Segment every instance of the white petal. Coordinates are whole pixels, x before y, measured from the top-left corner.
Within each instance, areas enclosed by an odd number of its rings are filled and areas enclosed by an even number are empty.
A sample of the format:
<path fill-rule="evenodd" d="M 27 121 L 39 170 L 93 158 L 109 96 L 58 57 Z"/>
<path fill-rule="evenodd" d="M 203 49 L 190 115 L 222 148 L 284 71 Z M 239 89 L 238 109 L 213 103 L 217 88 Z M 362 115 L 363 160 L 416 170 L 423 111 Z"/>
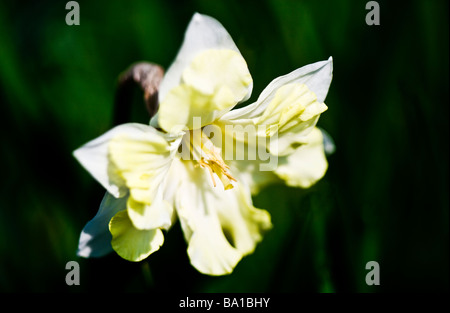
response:
<path fill-rule="evenodd" d="M 147 132 L 151 134 L 157 132 L 154 128 L 149 126 L 135 123 L 130 123 L 117 126 L 99 137 L 91 141 L 74 151 L 73 155 L 94 178 L 112 195 L 117 198 L 124 196 L 127 191 L 124 180 L 114 172 L 108 158 L 108 147 L 111 139 L 119 135 L 127 135 L 132 136 L 136 134 L 140 136 L 143 132 Z"/>
<path fill-rule="evenodd" d="M 249 105 L 242 108 L 231 111 L 222 116 L 221 120 L 227 120 L 236 122 L 240 122 L 237 120 L 244 120 L 259 117 L 265 110 L 275 95 L 276 91 L 281 87 L 288 84 L 293 83 L 305 84 L 308 88 L 316 94 L 318 102 L 322 103 L 325 99 L 332 79 L 332 71 L 333 67 L 332 56 L 326 61 L 322 61 L 307 65 L 288 74 L 274 79 L 263 91 L 255 103 Z"/>
<path fill-rule="evenodd" d="M 211 17 L 197 13 L 195 13 L 190 22 L 186 31 L 183 43 L 174 61 L 167 71 L 161 83 L 159 90 L 159 99 L 160 103 L 163 101 L 167 93 L 173 88 L 179 84 L 183 71 L 188 67 L 195 55 L 202 51 L 212 49 L 230 49 L 240 53 L 231 37 L 224 27 L 215 19 Z M 242 100 L 244 101 L 250 97 L 252 85 L 251 84 L 247 96 Z"/>
<path fill-rule="evenodd" d="M 98 212 L 93 219 L 88 222 L 82 231 L 79 240 L 77 255 L 83 257 L 101 257 L 112 251 L 111 241 L 112 237 L 109 230 L 108 225 L 112 217 L 118 212 L 126 209 L 127 196 L 117 199 L 115 198 L 107 192 L 106 192 L 101 204 Z"/>

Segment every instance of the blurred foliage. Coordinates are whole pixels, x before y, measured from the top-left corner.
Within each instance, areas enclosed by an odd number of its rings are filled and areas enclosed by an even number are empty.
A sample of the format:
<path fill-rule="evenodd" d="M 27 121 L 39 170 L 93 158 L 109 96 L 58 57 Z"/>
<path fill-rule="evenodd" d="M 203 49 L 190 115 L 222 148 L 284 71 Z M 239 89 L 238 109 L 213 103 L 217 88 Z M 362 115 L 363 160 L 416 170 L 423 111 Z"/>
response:
<path fill-rule="evenodd" d="M 65 25 L 65 1 L 0 1 L 0 91 L 2 176 L 0 218 L 0 291 L 115 291 L 286 292 L 299 291 L 332 292 L 441 291 L 449 288 L 449 206 L 448 181 L 449 175 L 448 72 L 449 66 L 448 1 L 380 1 L 381 26 L 365 25 L 366 1 L 345 0 L 335 1 L 150 1 L 80 1 L 81 26 Z M 271 80 L 304 65 L 334 56 L 334 78 L 326 102 L 329 108 L 318 123 L 334 137 L 338 151 L 329 158 L 329 170 L 325 178 L 313 188 L 304 191 L 283 186 L 270 186 L 254 198 L 255 205 L 271 212 L 274 226 L 253 254 L 243 259 L 232 275 L 216 278 L 201 275 L 191 267 L 185 251 L 186 247 L 178 223 L 166 236 L 165 245 L 141 264 L 128 262 L 113 254 L 101 259 L 82 259 L 75 256 L 79 234 L 85 223 L 95 215 L 104 191 L 70 155 L 74 149 L 113 127 L 113 105 L 117 76 L 133 62 L 147 60 L 168 67 L 181 44 L 185 28 L 194 12 L 212 15 L 227 28 L 247 61 L 254 80 L 253 100 Z M 65 285 L 65 263 L 71 260 L 79 261 L 81 269 L 81 286 Z M 367 286 L 365 264 L 372 259 L 380 263 L 381 286 Z M 142 109 L 134 109 L 129 121 L 148 122 Z M 143 106 L 137 92 L 132 108 Z"/>

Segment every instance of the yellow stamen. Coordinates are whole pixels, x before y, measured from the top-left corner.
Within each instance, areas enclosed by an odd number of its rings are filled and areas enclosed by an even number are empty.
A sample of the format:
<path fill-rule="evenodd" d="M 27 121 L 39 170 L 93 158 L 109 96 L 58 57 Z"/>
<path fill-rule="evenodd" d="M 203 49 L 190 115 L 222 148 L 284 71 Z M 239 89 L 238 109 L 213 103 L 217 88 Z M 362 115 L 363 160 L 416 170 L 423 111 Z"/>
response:
<path fill-rule="evenodd" d="M 214 146 L 211 140 L 201 131 L 201 140 L 190 137 L 191 138 L 189 147 L 194 158 L 198 163 L 197 166 L 208 169 L 214 187 L 217 186 L 214 175 L 215 173 L 219 179 L 220 179 L 223 185 L 225 190 L 232 189 L 233 187 L 231 181 L 238 182 L 229 172 L 230 168 L 224 161 L 222 158 L 220 149 Z M 196 135 L 191 132 L 190 136 L 191 135 Z"/>
<path fill-rule="evenodd" d="M 209 171 L 214 187 L 216 187 L 216 183 L 214 177 L 214 173 L 212 169 L 207 162 L 204 161 L 204 159 L 201 159 L 199 162 L 200 167 L 204 168 L 207 167 Z"/>

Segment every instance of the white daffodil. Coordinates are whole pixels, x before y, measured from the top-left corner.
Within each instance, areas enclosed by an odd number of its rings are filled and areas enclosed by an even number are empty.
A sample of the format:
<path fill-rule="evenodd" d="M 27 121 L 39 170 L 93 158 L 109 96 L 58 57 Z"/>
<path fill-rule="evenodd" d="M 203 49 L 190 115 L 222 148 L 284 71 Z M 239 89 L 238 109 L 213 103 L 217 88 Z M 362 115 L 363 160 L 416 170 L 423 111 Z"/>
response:
<path fill-rule="evenodd" d="M 97 215 L 87 223 L 80 236 L 78 255 L 85 257 L 98 257 L 114 250 L 123 258 L 132 261 L 140 261 L 159 249 L 165 239 L 162 230 L 168 230 L 177 217 L 183 230 L 191 263 L 200 272 L 211 275 L 230 274 L 242 257 L 253 252 L 263 233 L 272 227 L 269 212 L 253 207 L 251 195 L 263 185 L 274 180 L 284 180 L 288 185 L 307 188 L 323 177 L 327 168 L 322 133 L 315 126 L 319 117 L 327 108 L 324 102 L 332 77 L 332 59 L 308 65 L 272 81 L 262 93 L 256 102 L 240 109 L 231 110 L 234 106 L 250 97 L 253 83 L 246 63 L 230 36 L 220 23 L 211 17 L 195 14 L 189 25 L 180 51 L 164 77 L 159 89 L 159 110 L 148 125 L 132 123 L 118 126 L 75 151 L 74 156 L 107 190 Z M 277 164 L 264 167 L 269 159 Z"/>

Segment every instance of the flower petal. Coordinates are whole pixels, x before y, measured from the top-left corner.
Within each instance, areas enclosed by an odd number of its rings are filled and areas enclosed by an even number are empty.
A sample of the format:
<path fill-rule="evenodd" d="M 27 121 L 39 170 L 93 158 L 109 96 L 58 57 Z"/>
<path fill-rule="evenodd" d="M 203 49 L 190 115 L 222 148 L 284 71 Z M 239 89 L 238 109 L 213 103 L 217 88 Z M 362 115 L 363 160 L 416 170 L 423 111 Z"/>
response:
<path fill-rule="evenodd" d="M 112 251 L 111 242 L 112 238 L 108 228 L 108 225 L 112 217 L 118 212 L 126 209 L 127 196 L 117 199 L 107 192 L 106 192 L 101 204 L 98 212 L 93 219 L 88 222 L 82 231 L 80 236 L 77 255 L 83 257 L 101 257 Z"/>
<path fill-rule="evenodd" d="M 128 215 L 136 228 L 141 229 L 168 228 L 171 224 L 171 218 L 173 209 L 171 205 L 163 200 L 163 196 L 166 183 L 166 175 L 172 162 L 177 147 L 177 143 L 171 145 L 167 140 L 164 135 L 151 127 L 142 125 L 144 126 L 129 133 L 123 133 L 112 138 L 109 145 L 109 158 L 116 174 L 124 180 L 126 185 L 130 191 L 130 196 L 127 202 Z"/>
<path fill-rule="evenodd" d="M 170 133 L 177 133 L 187 128 L 190 129 L 199 128 L 210 123 L 216 119 L 221 112 L 230 108 L 235 105 L 232 92 L 226 87 L 219 89 L 218 92 L 212 95 L 206 95 L 187 85 L 183 84 L 176 87 L 170 91 L 165 100 L 160 106 L 158 113 L 158 122 L 161 128 Z"/>
<path fill-rule="evenodd" d="M 240 53 L 229 49 L 208 49 L 197 54 L 187 68 L 183 71 L 182 80 L 184 83 L 202 92 L 202 93 L 211 95 L 217 92 L 222 86 L 226 86 L 231 92 L 235 103 L 239 102 L 247 95 L 249 86 L 252 84 L 252 78 L 249 72 L 246 62 Z"/>
<path fill-rule="evenodd" d="M 238 180 L 247 186 L 250 190 L 252 195 L 258 194 L 261 190 L 261 189 L 270 184 L 279 181 L 279 178 L 274 174 L 272 169 L 276 167 L 277 158 L 272 155 L 268 158 L 274 158 L 274 160 L 267 159 L 265 162 L 259 159 L 255 160 L 242 160 L 228 161 L 230 165 L 232 173 L 238 173 Z"/>
<path fill-rule="evenodd" d="M 179 121 L 175 120 L 171 124 L 166 120 L 172 118 L 172 114 L 164 115 L 165 111 L 173 112 L 172 103 L 167 98 L 170 92 L 180 93 L 180 90 L 172 91 L 184 81 L 192 87 L 200 88 L 196 92 L 203 91 L 204 95 L 208 95 L 212 103 L 211 86 L 216 86 L 214 93 L 221 93 L 220 97 L 217 97 L 213 100 L 228 99 L 221 106 L 226 106 L 225 110 L 214 113 L 216 119 L 231 109 L 237 102 L 247 100 L 251 94 L 253 84 L 244 59 L 226 29 L 214 18 L 196 13 L 192 18 L 187 28 L 182 46 L 174 61 L 167 71 L 159 88 L 159 96 L 160 110 L 150 119 L 150 126 L 159 127 L 166 122 L 162 128 L 168 132 L 176 130 L 172 128 Z M 229 73 L 240 73 L 239 80 L 244 79 L 245 83 L 237 89 L 234 82 L 226 88 L 230 90 L 223 90 L 224 82 L 223 78 L 233 77 Z M 207 51 L 220 51 L 233 57 L 225 58 L 226 62 L 218 62 L 204 54 L 211 53 Z M 226 65 L 230 65 L 225 73 L 217 69 Z M 235 100 L 232 104 L 227 102 L 230 96 Z M 189 109 L 190 105 L 185 108 L 180 108 L 182 113 Z M 200 64 L 201 71 L 195 68 Z M 207 124 L 202 119 L 202 126 Z M 184 102 L 176 102 L 179 106 Z M 214 106 L 208 111 L 214 111 Z M 216 65 L 210 68 L 211 63 Z M 187 117 L 197 116 L 192 114 Z M 208 75 L 204 75 L 206 69 Z M 200 80 L 198 74 L 202 74 Z M 185 115 L 180 119 L 186 119 Z M 162 111 L 164 117 L 160 116 Z M 205 81 L 209 83 L 203 85 Z M 217 84 L 218 80 L 222 84 Z M 205 93 L 206 89 L 210 91 Z"/>
<path fill-rule="evenodd" d="M 181 180 L 179 192 L 176 198 L 176 207 L 188 246 L 188 253 L 192 265 L 204 274 L 215 275 L 222 275 L 231 273 L 236 265 L 243 256 L 253 252 L 256 245 L 262 238 L 262 233 L 271 228 L 270 215 L 266 211 L 254 208 L 251 202 L 250 191 L 238 182 L 233 189 L 225 190 L 221 187 L 214 187 L 206 169 L 196 167 L 190 162 L 184 162 L 186 179 Z"/>
<path fill-rule="evenodd" d="M 172 223 L 173 206 L 162 198 L 162 193 L 159 194 L 153 203 L 149 205 L 135 200 L 131 197 L 128 199 L 127 204 L 128 214 L 130 218 L 133 222 L 134 226 L 139 229 L 153 229 L 158 228 L 169 229 Z M 160 191 L 161 193 L 162 189 L 161 187 Z"/>
<path fill-rule="evenodd" d="M 315 93 L 310 90 L 305 84 L 293 83 L 289 83 L 274 90 L 274 94 L 267 98 L 271 101 L 265 105 L 265 109 L 259 116 L 249 119 L 226 120 L 222 119 L 216 123 L 226 129 L 228 124 L 234 126 L 234 129 L 258 129 L 255 134 L 258 138 L 258 142 L 265 142 L 262 139 L 268 138 L 270 141 L 267 147 L 271 154 L 278 156 L 284 156 L 290 154 L 303 138 L 309 134 L 315 126 L 320 116 L 327 108 L 326 104 L 318 102 Z"/>
<path fill-rule="evenodd" d="M 286 75 L 274 79 L 263 91 L 255 103 L 249 105 L 239 109 L 231 111 L 222 116 L 221 120 L 227 120 L 232 121 L 250 119 L 261 116 L 274 97 L 277 90 L 282 86 L 293 83 L 300 84 L 305 84 L 317 96 L 317 100 L 319 103 L 323 103 L 326 97 L 332 78 L 332 59 L 331 57 L 326 61 L 322 61 L 307 65 L 296 70 Z"/>
<path fill-rule="evenodd" d="M 127 190 L 123 179 L 114 173 L 111 169 L 108 158 L 108 145 L 111 138 L 121 133 L 125 133 L 134 131 L 135 124 L 123 124 L 114 128 L 97 138 L 89 142 L 73 152 L 74 156 L 89 173 L 112 195 L 117 198 L 122 197 L 126 194 Z"/>
<path fill-rule="evenodd" d="M 219 49 L 232 50 L 240 54 L 240 53 L 231 37 L 224 27 L 215 19 L 211 17 L 197 13 L 195 13 L 192 18 L 187 28 L 182 46 L 174 61 L 167 71 L 161 83 L 159 90 L 159 103 L 163 102 L 167 93 L 172 89 L 180 84 L 181 78 L 184 71 L 191 63 L 195 56 L 200 52 L 212 49 Z M 250 85 L 247 94 L 242 100 L 248 99 L 251 93 L 251 87 Z"/>
<path fill-rule="evenodd" d="M 299 146 L 293 153 L 287 156 L 279 158 L 279 162 L 278 166 L 274 172 L 282 179 L 285 180 L 287 185 L 297 187 L 307 188 L 314 184 L 324 176 L 328 167 L 328 164 L 325 155 L 322 132 L 318 128 L 314 128 L 312 132 L 308 136 L 304 138 L 304 143 Z"/>
<path fill-rule="evenodd" d="M 158 114 L 158 122 L 161 128 L 170 133 L 179 131 L 186 127 L 189 129 L 199 128 L 211 123 L 227 112 L 247 94 L 248 87 L 252 82 L 251 76 L 249 72 L 245 61 L 240 54 L 232 50 L 224 50 L 210 49 L 197 54 L 189 65 L 183 72 L 180 84 L 171 89 L 160 104 Z"/>
<path fill-rule="evenodd" d="M 127 211 L 120 211 L 112 218 L 109 224 L 109 228 L 113 238 L 111 244 L 114 250 L 123 258 L 129 261 L 141 261 L 160 248 L 164 241 L 164 237 L 161 229 L 141 230 L 135 228 L 128 216 Z"/>
<path fill-rule="evenodd" d="M 197 227 L 190 238 L 188 239 L 189 243 L 187 252 L 192 265 L 199 271 L 204 274 L 212 275 L 216 276 L 221 275 L 230 274 L 241 259 L 243 255 L 237 250 L 230 245 L 222 231 L 220 223 L 216 217 L 210 216 L 201 216 L 195 219 L 195 225 L 202 225 Z"/>

